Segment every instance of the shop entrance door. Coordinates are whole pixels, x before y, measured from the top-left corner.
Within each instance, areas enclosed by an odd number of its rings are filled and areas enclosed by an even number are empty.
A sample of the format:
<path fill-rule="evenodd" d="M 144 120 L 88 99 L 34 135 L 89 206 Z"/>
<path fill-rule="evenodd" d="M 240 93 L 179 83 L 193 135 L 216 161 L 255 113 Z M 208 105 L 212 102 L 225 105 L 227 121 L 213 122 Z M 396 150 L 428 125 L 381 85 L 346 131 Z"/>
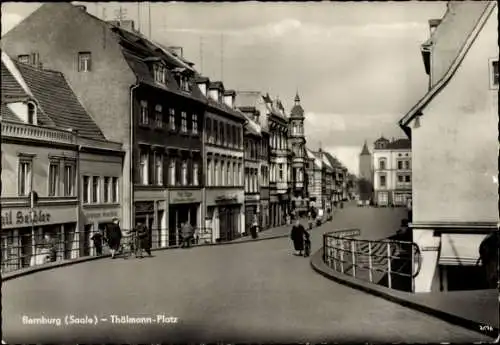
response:
<path fill-rule="evenodd" d="M 235 207 L 221 207 L 219 212 L 220 226 L 220 237 L 222 241 L 230 241 L 234 239 L 238 224 L 237 225 L 238 209 Z"/>

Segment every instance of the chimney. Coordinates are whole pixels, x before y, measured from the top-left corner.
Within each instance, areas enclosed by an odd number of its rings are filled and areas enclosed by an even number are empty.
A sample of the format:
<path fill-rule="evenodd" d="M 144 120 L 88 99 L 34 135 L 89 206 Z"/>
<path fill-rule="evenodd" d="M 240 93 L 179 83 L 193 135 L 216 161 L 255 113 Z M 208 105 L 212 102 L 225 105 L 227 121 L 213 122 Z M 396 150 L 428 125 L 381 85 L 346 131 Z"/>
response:
<path fill-rule="evenodd" d="M 171 46 L 167 48 L 176 56 L 180 58 L 183 58 L 183 47 L 179 46 Z"/>
<path fill-rule="evenodd" d="M 75 7 L 85 12 L 87 11 L 87 7 L 84 5 L 83 5 L 77 4 L 79 5 L 75 5 Z"/>
<path fill-rule="evenodd" d="M 432 35 L 441 22 L 441 19 L 430 19 L 429 22 L 430 35 Z"/>
<path fill-rule="evenodd" d="M 226 90 L 224 93 L 224 103 L 231 108 L 235 107 L 234 106 L 235 95 L 235 91 L 233 90 Z"/>

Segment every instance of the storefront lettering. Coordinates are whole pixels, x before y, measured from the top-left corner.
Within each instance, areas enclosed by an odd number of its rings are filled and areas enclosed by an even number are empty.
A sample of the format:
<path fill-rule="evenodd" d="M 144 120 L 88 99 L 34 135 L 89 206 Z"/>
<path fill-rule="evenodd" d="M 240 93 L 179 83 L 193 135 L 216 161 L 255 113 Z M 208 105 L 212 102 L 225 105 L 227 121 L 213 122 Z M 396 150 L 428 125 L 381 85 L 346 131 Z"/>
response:
<path fill-rule="evenodd" d="M 90 213 L 86 214 L 86 217 L 89 219 L 103 218 L 107 218 L 118 217 L 118 212 L 116 211 L 108 211 L 110 212 L 94 213 Z"/>
<path fill-rule="evenodd" d="M 146 213 L 153 212 L 154 210 L 154 203 L 152 202 L 136 202 L 135 205 L 135 209 L 137 213 Z"/>
<path fill-rule="evenodd" d="M 217 196 L 215 199 L 216 202 L 224 202 L 228 203 L 230 202 L 237 203 L 238 199 L 236 195 L 227 196 L 225 195 L 219 195 L 221 196 Z"/>
<path fill-rule="evenodd" d="M 33 218 L 31 212 L 26 212 L 20 211 L 16 212 L 15 217 L 15 224 L 20 225 L 27 225 L 41 223 L 45 223 L 50 222 L 51 215 L 49 213 L 45 213 L 41 210 L 33 211 Z M 2 222 L 2 226 L 13 225 L 14 218 L 13 217 L 12 211 L 3 213 L 5 214 L 1 216 Z"/>
<path fill-rule="evenodd" d="M 199 202 L 201 197 L 200 193 L 195 193 L 191 191 L 174 191 L 176 192 L 171 192 L 171 203 L 180 203 Z"/>

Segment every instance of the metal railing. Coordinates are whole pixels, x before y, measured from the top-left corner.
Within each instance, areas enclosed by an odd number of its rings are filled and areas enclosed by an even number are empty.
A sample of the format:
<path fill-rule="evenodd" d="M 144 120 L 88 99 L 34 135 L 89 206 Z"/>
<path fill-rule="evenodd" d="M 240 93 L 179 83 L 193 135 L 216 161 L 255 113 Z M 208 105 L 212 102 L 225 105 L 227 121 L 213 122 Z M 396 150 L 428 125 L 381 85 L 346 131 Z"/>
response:
<path fill-rule="evenodd" d="M 409 291 L 414 292 L 414 279 L 418 274 L 420 270 L 421 260 L 419 248 L 415 243 L 411 242 L 392 240 L 364 240 L 352 238 L 355 233 L 348 235 L 349 231 L 359 231 L 359 229 L 347 229 L 343 230 L 330 232 L 323 235 L 323 260 L 327 266 L 338 272 L 349 275 L 355 278 L 368 281 L 377 284 L 400 290 Z"/>
<path fill-rule="evenodd" d="M 92 256 L 105 255 L 109 253 L 109 248 L 105 240 L 102 239 L 101 254 L 98 253 L 98 247 L 91 237 L 95 232 L 77 232 L 73 231 L 72 233 L 52 233 L 50 238 L 45 238 L 40 236 L 36 236 L 34 241 L 31 233 L 23 234 L 15 236 L 12 232 L 6 232 L 1 235 L 1 273 L 7 273 L 30 267 L 45 265 L 59 261 L 74 260 L 79 258 Z M 179 247 L 182 241 L 182 237 L 180 229 L 175 230 L 154 228 L 150 230 L 148 240 L 150 249 L 171 248 Z M 195 228 L 194 237 L 192 241 L 192 245 L 202 245 L 214 243 L 212 235 L 212 228 Z M 128 243 L 132 232 L 126 229 L 122 229 L 122 235 L 121 245 L 124 246 Z"/>

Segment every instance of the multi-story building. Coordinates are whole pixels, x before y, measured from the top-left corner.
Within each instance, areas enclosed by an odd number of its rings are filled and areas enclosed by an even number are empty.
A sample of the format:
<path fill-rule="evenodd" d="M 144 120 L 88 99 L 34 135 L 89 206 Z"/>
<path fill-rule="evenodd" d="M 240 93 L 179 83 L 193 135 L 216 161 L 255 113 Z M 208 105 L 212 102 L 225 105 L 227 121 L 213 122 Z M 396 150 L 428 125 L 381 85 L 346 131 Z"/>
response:
<path fill-rule="evenodd" d="M 269 123 L 270 137 L 270 209 L 271 227 L 280 226 L 285 224 L 290 211 L 290 194 L 291 168 L 289 164 L 290 157 L 288 147 L 288 134 L 289 120 L 286 116 L 282 103 L 278 100 L 273 101 L 267 93 L 264 98 L 267 108 L 267 114 Z"/>
<path fill-rule="evenodd" d="M 297 91 L 294 101 L 295 103 L 290 113 L 288 135 L 288 143 L 292 153 L 291 170 L 292 168 L 292 186 L 291 190 L 292 198 L 292 208 L 296 210 L 299 213 L 304 213 L 307 209 L 308 205 L 307 190 L 307 185 L 304 183 L 306 170 L 306 154 L 305 150 L 306 146 L 306 142 L 304 128 L 304 110 L 300 103 L 300 98 Z"/>
<path fill-rule="evenodd" d="M 47 234 L 57 243 L 58 260 L 74 258 L 91 254 L 90 233 L 111 220 L 115 216 L 120 217 L 122 212 L 121 192 L 122 152 L 120 144 L 106 141 L 101 131 L 80 103 L 61 73 L 13 61 L 2 51 L 2 102 L 1 107 L 2 147 L 2 193 L 1 197 L 2 221 L 2 272 L 43 263 L 44 257 L 39 250 Z"/>
<path fill-rule="evenodd" d="M 310 205 L 322 209 L 332 209 L 332 201 L 334 201 L 335 191 L 334 169 L 328 156 L 332 157 L 332 156 L 320 148 L 317 152 L 307 149 L 309 163 L 308 172 L 308 176 L 310 176 L 308 189 L 309 193 Z"/>
<path fill-rule="evenodd" d="M 260 229 L 266 229 L 270 227 L 269 186 L 269 153 L 270 137 L 267 114 L 268 114 L 267 108 L 262 94 L 257 91 L 238 91 L 235 101 L 238 109 L 244 113 L 248 117 L 260 128 L 260 145 L 258 148 L 258 159 L 260 168 L 259 173 L 260 205 L 257 209 L 259 220 Z"/>
<path fill-rule="evenodd" d="M 371 154 L 368 148 L 367 142 L 365 141 L 361 152 L 359 156 L 359 166 L 358 189 L 358 195 L 361 200 L 365 201 L 372 200 L 373 197 L 372 192 L 374 172 L 373 171 L 373 159 Z"/>
<path fill-rule="evenodd" d="M 308 190 L 309 206 L 314 207 L 320 207 L 322 198 L 322 161 L 315 155 L 313 151 L 306 147 L 307 160 L 308 164 L 306 168 L 306 173 L 308 186 L 307 189 Z"/>
<path fill-rule="evenodd" d="M 412 157 L 411 150 L 411 142 L 407 139 L 399 139 L 390 141 L 382 136 L 374 144 L 373 158 L 374 176 L 374 192 L 375 204 L 378 206 L 406 206 L 410 197 L 411 199 L 411 161 Z"/>
<path fill-rule="evenodd" d="M 146 223 L 153 231 L 154 245 L 164 245 L 175 242 L 176 228 L 183 219 L 199 226 L 202 218 L 200 214 L 202 165 L 201 160 L 203 107 L 205 101 L 193 79 L 194 71 L 191 64 L 180 58 L 164 47 L 149 40 L 135 30 L 132 21 L 106 22 L 88 13 L 84 6 L 77 6 L 67 3 L 45 3 L 2 38 L 3 49 L 20 60 L 33 56 L 43 66 L 63 72 L 78 98 L 95 121 L 107 139 L 122 143 L 125 151 L 123 170 L 122 192 L 124 207 L 121 218 L 123 228 L 131 228 L 138 220 Z"/>
<path fill-rule="evenodd" d="M 260 218 L 257 216 L 260 212 L 260 180 L 259 176 L 260 172 L 260 154 L 262 137 L 260 128 L 249 116 L 245 115 L 246 121 L 244 131 L 244 168 L 245 190 L 245 232 L 249 233 L 254 217 Z"/>
<path fill-rule="evenodd" d="M 481 265 L 476 265 L 479 254 L 479 245 L 486 235 L 496 231 L 498 222 L 498 89 L 499 81 L 498 58 L 498 7 L 496 2 L 484 1 L 450 1 L 443 19 L 429 21 L 430 38 L 422 47 L 425 70 L 429 77 L 429 89 L 426 95 L 400 120 L 399 124 L 411 139 L 413 154 L 412 168 L 413 182 L 413 241 L 420 247 L 422 255 L 420 274 L 415 278 L 415 292 L 426 292 L 438 290 L 476 289 L 487 287 L 496 289 L 498 277 L 498 262 L 484 263 L 491 278 L 488 286 Z"/>
<path fill-rule="evenodd" d="M 212 237 L 214 241 L 229 241 L 240 236 L 244 231 L 245 226 L 244 191 L 244 170 L 243 128 L 245 121 L 243 114 L 234 108 L 235 92 L 231 90 L 225 90 L 221 81 L 211 82 L 206 78 L 199 78 L 197 82 L 201 90 L 208 96 L 208 107 L 205 114 L 205 128 L 206 132 L 204 150 L 204 157 L 206 173 L 204 202 L 206 209 L 204 217 L 206 224 L 206 228 L 212 229 Z"/>

